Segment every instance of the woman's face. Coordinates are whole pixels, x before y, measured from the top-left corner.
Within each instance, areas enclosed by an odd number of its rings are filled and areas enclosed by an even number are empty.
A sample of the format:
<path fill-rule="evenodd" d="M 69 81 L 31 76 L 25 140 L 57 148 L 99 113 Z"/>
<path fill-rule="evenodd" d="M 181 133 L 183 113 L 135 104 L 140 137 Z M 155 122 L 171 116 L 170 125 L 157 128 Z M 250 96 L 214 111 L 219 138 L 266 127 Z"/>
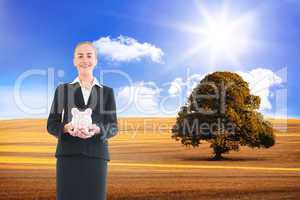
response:
<path fill-rule="evenodd" d="M 96 53 L 94 49 L 91 45 L 87 44 L 83 44 L 79 46 L 75 49 L 73 64 L 77 67 L 77 69 L 79 74 L 91 74 L 93 70 L 97 63 L 97 57 Z"/>

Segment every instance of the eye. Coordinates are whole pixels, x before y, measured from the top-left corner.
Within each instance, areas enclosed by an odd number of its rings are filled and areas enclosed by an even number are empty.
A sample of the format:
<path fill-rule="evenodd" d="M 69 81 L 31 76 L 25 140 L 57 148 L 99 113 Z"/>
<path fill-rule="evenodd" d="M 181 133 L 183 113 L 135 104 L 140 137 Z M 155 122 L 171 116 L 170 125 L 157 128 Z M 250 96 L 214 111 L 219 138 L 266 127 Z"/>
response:
<path fill-rule="evenodd" d="M 91 58 L 91 56 L 89 55 L 86 57 Z"/>
<path fill-rule="evenodd" d="M 77 57 L 79 58 L 83 58 L 83 56 L 81 55 L 79 56 Z"/>

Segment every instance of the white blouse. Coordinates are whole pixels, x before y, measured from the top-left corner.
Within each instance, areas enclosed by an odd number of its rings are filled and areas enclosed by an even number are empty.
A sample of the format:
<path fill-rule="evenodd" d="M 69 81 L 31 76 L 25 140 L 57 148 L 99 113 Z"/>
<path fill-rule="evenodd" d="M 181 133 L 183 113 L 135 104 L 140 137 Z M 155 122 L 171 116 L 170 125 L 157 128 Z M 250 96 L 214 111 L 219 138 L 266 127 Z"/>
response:
<path fill-rule="evenodd" d="M 88 89 L 81 87 L 81 90 L 84 98 L 85 104 L 86 105 L 87 105 L 88 101 L 91 91 L 91 89 Z"/>
<path fill-rule="evenodd" d="M 81 86 L 81 90 L 84 98 L 85 105 L 87 105 L 89 97 L 90 96 L 91 90 L 94 85 L 99 85 L 97 86 L 101 87 L 103 86 L 99 84 L 98 80 L 94 77 L 91 89 L 89 89 L 82 87 L 78 77 L 76 77 L 76 78 L 71 84 L 78 82 L 79 82 L 80 86 Z"/>

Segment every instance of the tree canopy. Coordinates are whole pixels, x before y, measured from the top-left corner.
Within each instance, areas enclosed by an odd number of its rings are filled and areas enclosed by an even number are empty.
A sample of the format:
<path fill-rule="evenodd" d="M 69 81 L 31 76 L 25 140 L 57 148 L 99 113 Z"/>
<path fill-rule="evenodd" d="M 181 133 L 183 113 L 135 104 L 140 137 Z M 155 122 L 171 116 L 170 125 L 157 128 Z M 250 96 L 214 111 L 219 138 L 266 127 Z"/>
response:
<path fill-rule="evenodd" d="M 228 72 L 215 72 L 205 76 L 196 86 L 191 92 L 185 105 L 181 107 L 177 117 L 176 122 L 172 129 L 172 138 L 179 140 L 185 145 L 191 145 L 198 148 L 201 140 L 205 140 L 211 143 L 215 155 L 214 159 L 221 159 L 223 154 L 233 150 L 238 151 L 240 146 L 245 146 L 261 148 L 269 148 L 275 144 L 275 136 L 273 132 L 272 124 L 265 120 L 262 114 L 257 111 L 260 105 L 260 97 L 250 94 L 249 84 L 243 80 L 241 76 L 236 73 Z"/>

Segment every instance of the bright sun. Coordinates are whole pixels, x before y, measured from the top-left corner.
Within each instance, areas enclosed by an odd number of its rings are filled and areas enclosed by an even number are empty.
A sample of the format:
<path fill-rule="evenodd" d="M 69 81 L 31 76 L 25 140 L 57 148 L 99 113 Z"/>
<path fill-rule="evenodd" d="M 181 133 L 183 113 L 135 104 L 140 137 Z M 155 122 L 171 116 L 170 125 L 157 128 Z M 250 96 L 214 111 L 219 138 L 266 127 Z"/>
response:
<path fill-rule="evenodd" d="M 203 27 L 200 34 L 200 42 L 203 48 L 208 48 L 210 52 L 210 56 L 214 59 L 217 59 L 221 57 L 225 57 L 229 59 L 233 62 L 238 62 L 238 58 L 241 54 L 245 52 L 250 45 L 251 40 L 250 35 L 248 24 L 244 21 L 234 20 L 230 21 L 223 16 L 222 17 L 208 18 Z"/>
<path fill-rule="evenodd" d="M 229 48 L 231 49 L 233 44 L 236 44 L 233 46 L 235 46 L 240 43 L 238 42 L 237 41 L 237 36 L 241 36 L 228 24 L 223 22 L 211 22 L 213 23 L 209 23 L 204 34 L 204 41 L 206 41 L 208 46 L 212 49 L 216 51 L 221 50 L 221 51 L 225 50 Z"/>
<path fill-rule="evenodd" d="M 254 45 L 256 45 L 256 42 L 253 37 L 254 24 L 255 20 L 255 12 L 248 12 L 240 16 L 233 16 L 229 10 L 227 6 L 223 6 L 223 7 L 219 12 L 214 14 L 203 8 L 203 5 L 198 5 L 199 12 L 201 16 L 201 22 L 197 25 L 180 24 L 177 28 L 193 36 L 192 46 L 184 52 L 179 60 L 183 60 L 187 59 L 201 51 L 207 52 L 207 57 L 213 66 L 217 60 L 226 60 L 237 66 L 241 64 L 239 58 L 245 53 L 249 52 Z"/>

